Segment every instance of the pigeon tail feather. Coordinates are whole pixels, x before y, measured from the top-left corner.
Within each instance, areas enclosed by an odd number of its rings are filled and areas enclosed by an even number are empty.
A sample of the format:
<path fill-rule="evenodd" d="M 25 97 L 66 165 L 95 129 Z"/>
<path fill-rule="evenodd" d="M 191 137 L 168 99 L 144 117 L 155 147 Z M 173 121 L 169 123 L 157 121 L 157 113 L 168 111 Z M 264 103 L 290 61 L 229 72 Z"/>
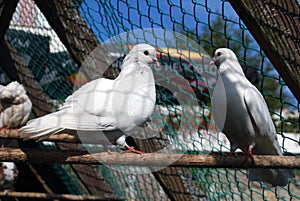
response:
<path fill-rule="evenodd" d="M 52 134 L 55 134 L 68 128 L 65 126 L 68 124 L 73 124 L 70 122 L 74 119 L 66 118 L 65 117 L 59 115 L 60 111 L 57 112 L 53 113 L 52 113 L 42 117 L 28 121 L 26 125 L 19 129 L 19 131 L 24 139 L 42 139 L 47 137 Z M 63 123 L 65 125 L 62 125 L 62 121 Z"/>
<path fill-rule="evenodd" d="M 294 178 L 295 176 L 292 170 L 286 169 L 249 169 L 248 174 L 249 172 L 249 180 L 252 181 L 259 181 L 266 182 L 272 184 L 272 186 L 285 186 L 288 182 L 289 178 Z"/>

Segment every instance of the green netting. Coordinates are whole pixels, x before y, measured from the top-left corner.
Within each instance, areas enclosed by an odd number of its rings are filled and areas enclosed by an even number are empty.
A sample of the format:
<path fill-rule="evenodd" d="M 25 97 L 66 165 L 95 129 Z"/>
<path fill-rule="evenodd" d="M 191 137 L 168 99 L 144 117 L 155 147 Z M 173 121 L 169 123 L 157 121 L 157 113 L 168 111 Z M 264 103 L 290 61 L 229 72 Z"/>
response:
<path fill-rule="evenodd" d="M 172 0 L 166 1 L 160 0 L 154 1 L 102 0 L 96 1 L 76 1 L 78 10 L 97 38 L 100 44 L 121 33 L 137 29 L 154 28 L 160 28 L 180 33 L 199 44 L 210 56 L 217 47 L 228 47 L 235 51 L 247 77 L 262 93 L 267 102 L 278 133 L 278 137 L 285 154 L 299 155 L 299 115 L 300 107 L 299 103 L 290 91 L 282 78 L 277 72 L 265 54 L 231 6 L 227 0 L 202 0 L 196 1 Z M 86 188 L 95 188 L 99 185 L 109 185 L 109 190 L 100 188 L 96 191 L 88 191 L 94 194 L 100 194 L 104 192 L 112 192 L 121 199 L 132 200 L 267 200 L 300 200 L 300 170 L 294 170 L 297 177 L 285 187 L 271 188 L 262 183 L 248 181 L 245 169 L 209 168 L 170 168 L 147 174 L 127 174 L 105 166 L 93 166 L 97 174 L 88 176 L 96 178 L 90 183 L 83 182 Z M 17 65 L 21 64 L 29 69 L 31 73 L 18 69 L 19 76 L 37 80 L 50 99 L 51 103 L 57 106 L 72 92 L 76 74 L 79 68 L 48 23 L 44 16 L 32 1 L 20 1 L 5 36 L 11 50 L 16 51 L 21 59 L 13 58 Z M 172 92 L 157 84 L 157 110 L 154 116 L 167 112 L 167 120 L 164 128 L 165 134 L 150 140 L 158 149 L 170 144 L 182 153 L 203 153 L 203 146 L 207 151 L 222 152 L 229 150 L 229 143 L 223 134 L 213 132 L 209 129 L 211 112 L 209 93 L 202 85 L 203 79 L 194 69 L 192 65 L 163 49 L 161 41 L 165 41 L 174 49 L 181 48 L 186 42 L 185 38 L 180 36 L 175 44 L 171 38 L 161 35 L 153 42 L 162 52 L 160 59 L 162 66 L 175 71 L 188 82 L 196 96 L 192 98 L 200 104 L 196 107 L 182 107 Z M 117 71 L 124 55 L 119 55 L 116 62 L 111 66 Z M 178 131 L 182 115 L 186 118 L 184 130 Z M 64 173 L 74 177 L 74 169 L 70 170 L 70 166 L 65 166 Z M 178 84 L 176 88 L 184 94 L 190 95 Z M 5 83 L 8 79 L 2 79 L 5 75 L 1 69 L 1 82 Z M 135 143 L 142 149 L 144 143 L 137 141 Z M 35 103 L 34 107 L 43 109 L 42 105 Z M 39 98 L 38 94 L 30 94 L 32 98 Z M 65 13 L 61 18 L 67 18 L 69 13 Z M 190 47 L 189 51 L 194 52 L 198 50 Z"/>

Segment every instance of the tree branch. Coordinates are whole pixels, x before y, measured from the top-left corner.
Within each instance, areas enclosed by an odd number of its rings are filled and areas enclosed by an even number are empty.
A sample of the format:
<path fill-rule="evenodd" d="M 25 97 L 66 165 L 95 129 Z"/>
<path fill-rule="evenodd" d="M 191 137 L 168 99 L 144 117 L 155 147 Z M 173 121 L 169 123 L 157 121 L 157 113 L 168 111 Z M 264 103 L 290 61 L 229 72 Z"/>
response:
<path fill-rule="evenodd" d="M 0 161 L 22 162 L 39 163 L 39 164 L 54 163 L 83 164 L 100 164 L 113 165 L 136 166 L 148 166 L 165 167 L 169 166 L 176 167 L 200 167 L 223 168 L 300 168 L 300 156 L 280 156 L 258 155 L 254 155 L 254 163 L 250 160 L 244 164 L 245 156 L 243 155 L 232 156 L 220 155 L 210 155 L 188 154 L 173 154 L 151 153 L 147 153 L 142 157 L 141 155 L 128 153 L 124 154 L 114 152 L 110 154 L 108 152 L 94 153 L 89 153 L 85 151 L 65 150 L 56 150 L 20 149 L 0 148 Z"/>
<path fill-rule="evenodd" d="M 250 32 L 261 47 L 284 80 L 294 95 L 299 101 L 300 97 L 300 70 L 299 66 L 300 62 L 300 57 L 299 28 L 300 24 L 299 17 L 300 12 L 299 9 L 299 1 L 293 0 L 287 1 L 283 4 L 275 0 L 268 1 L 256 0 L 244 0 L 238 1 L 230 0 L 229 2 L 248 28 Z"/>
<path fill-rule="evenodd" d="M 118 200 L 118 198 L 116 197 L 103 196 L 89 195 L 80 195 L 62 194 L 53 194 L 34 192 L 0 192 L 0 197 L 24 198 L 28 198 L 45 199 L 49 199 L 54 200 L 52 199 L 71 200 L 108 200 L 112 199 L 114 200 Z"/>

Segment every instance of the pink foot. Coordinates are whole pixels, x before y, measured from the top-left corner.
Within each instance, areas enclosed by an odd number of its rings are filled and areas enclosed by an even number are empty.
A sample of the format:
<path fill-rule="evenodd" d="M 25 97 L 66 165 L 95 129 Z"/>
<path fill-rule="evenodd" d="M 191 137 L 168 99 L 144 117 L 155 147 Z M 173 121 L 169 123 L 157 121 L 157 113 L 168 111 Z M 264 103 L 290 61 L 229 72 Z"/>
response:
<path fill-rule="evenodd" d="M 2 127 L 0 130 L 5 131 L 9 130 L 13 130 L 18 131 L 18 128 L 12 128 Z"/>
<path fill-rule="evenodd" d="M 125 153 L 135 153 L 139 154 L 143 156 L 144 154 L 144 152 L 137 150 L 133 147 L 127 146 L 125 146 L 126 150 L 122 152 Z"/>
<path fill-rule="evenodd" d="M 254 163 L 254 157 L 252 153 L 252 151 L 253 145 L 249 145 L 247 153 L 245 153 L 245 159 L 244 163 L 246 164 L 248 161 L 250 157 Z"/>

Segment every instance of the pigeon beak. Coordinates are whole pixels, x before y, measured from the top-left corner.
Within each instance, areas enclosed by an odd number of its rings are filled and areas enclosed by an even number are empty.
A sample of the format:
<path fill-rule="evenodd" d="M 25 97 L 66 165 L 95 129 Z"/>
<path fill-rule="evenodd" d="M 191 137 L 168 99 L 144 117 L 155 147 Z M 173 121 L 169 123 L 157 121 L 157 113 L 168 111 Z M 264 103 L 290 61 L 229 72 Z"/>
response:
<path fill-rule="evenodd" d="M 157 59 L 155 59 L 157 58 L 153 59 L 153 63 L 154 63 L 156 67 L 159 67 L 160 65 Z"/>
<path fill-rule="evenodd" d="M 211 65 L 215 64 L 213 58 L 209 63 L 209 65 Z"/>
<path fill-rule="evenodd" d="M 158 50 L 160 49 L 156 49 L 156 56 L 157 58 L 154 58 L 153 61 L 153 62 L 156 66 L 157 67 L 161 66 L 160 65 L 158 61 L 157 57 L 158 58 L 160 58 L 161 54 L 162 53 Z"/>

